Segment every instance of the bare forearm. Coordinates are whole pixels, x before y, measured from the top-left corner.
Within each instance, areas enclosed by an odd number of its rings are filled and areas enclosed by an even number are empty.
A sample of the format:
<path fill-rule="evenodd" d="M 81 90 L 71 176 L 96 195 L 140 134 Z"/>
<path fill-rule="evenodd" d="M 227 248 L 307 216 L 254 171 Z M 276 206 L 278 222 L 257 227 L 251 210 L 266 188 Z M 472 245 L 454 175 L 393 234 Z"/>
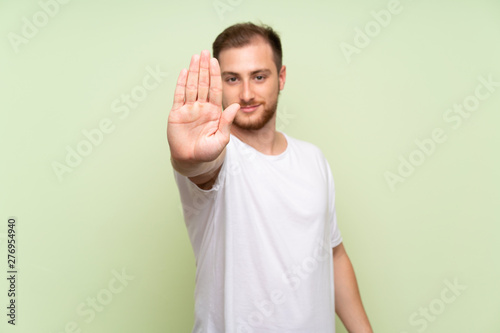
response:
<path fill-rule="evenodd" d="M 335 305 L 337 314 L 342 321 L 348 332 L 355 333 L 372 333 L 373 331 L 370 324 L 362 303 L 358 286 L 353 268 L 350 260 L 345 252 L 340 254 L 334 255 L 334 273 L 335 295 Z"/>
<path fill-rule="evenodd" d="M 210 188 L 213 184 L 215 179 L 216 179 L 224 161 L 225 155 L 226 150 L 224 149 L 222 153 L 214 160 L 209 162 L 192 163 L 188 162 L 182 162 L 175 159 L 171 157 L 171 162 L 174 169 L 181 174 L 189 178 L 194 183 L 198 185 L 202 188 Z"/>

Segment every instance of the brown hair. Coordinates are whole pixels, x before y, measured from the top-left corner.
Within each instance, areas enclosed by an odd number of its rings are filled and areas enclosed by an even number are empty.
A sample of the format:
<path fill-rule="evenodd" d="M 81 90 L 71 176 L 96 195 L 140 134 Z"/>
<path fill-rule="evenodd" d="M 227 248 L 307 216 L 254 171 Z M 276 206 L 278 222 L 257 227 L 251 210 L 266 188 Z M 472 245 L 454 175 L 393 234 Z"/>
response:
<path fill-rule="evenodd" d="M 278 74 L 282 66 L 282 49 L 279 35 L 270 27 L 262 24 L 259 26 L 247 21 L 246 23 L 238 23 L 227 28 L 221 33 L 217 37 L 213 43 L 212 47 L 213 49 L 213 55 L 218 61 L 220 52 L 226 49 L 241 47 L 250 44 L 253 38 L 260 36 L 270 45 L 273 51 L 273 59 L 276 65 Z"/>

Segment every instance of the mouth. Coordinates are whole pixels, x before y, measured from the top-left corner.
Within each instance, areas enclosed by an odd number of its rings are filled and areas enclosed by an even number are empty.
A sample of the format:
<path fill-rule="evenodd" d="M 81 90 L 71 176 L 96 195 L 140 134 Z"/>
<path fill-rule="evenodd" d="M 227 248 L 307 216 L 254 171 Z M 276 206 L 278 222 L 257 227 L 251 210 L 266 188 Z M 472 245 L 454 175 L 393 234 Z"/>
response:
<path fill-rule="evenodd" d="M 254 111 L 261 105 L 259 104 L 255 105 L 245 106 L 244 107 L 242 106 L 241 105 L 240 110 L 246 113 L 249 113 Z"/>

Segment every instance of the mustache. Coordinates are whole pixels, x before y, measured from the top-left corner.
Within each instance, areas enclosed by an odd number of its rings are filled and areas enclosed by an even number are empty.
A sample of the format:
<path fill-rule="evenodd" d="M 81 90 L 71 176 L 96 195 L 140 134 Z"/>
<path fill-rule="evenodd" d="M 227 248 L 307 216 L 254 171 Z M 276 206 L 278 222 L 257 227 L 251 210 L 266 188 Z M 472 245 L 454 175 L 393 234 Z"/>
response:
<path fill-rule="evenodd" d="M 252 102 L 244 102 L 240 101 L 238 104 L 241 106 L 239 107 L 245 107 L 254 106 L 262 104 L 263 104 L 265 103 L 256 101 Z"/>

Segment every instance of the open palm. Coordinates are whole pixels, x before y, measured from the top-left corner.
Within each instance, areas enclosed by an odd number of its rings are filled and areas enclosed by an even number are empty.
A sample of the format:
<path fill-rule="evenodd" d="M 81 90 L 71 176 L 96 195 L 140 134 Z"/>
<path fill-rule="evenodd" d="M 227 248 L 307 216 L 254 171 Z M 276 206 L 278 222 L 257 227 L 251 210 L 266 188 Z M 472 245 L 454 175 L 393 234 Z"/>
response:
<path fill-rule="evenodd" d="M 168 117 L 167 136 L 172 158 L 179 161 L 194 163 L 213 161 L 220 155 L 229 141 L 230 127 L 239 108 L 239 104 L 232 104 L 222 112 L 222 83 L 220 69 L 218 62 L 215 58 L 210 59 L 209 51 L 202 51 L 201 55 L 194 55 L 191 60 L 189 70 L 183 69 L 179 75 L 175 92 L 173 106 Z"/>

